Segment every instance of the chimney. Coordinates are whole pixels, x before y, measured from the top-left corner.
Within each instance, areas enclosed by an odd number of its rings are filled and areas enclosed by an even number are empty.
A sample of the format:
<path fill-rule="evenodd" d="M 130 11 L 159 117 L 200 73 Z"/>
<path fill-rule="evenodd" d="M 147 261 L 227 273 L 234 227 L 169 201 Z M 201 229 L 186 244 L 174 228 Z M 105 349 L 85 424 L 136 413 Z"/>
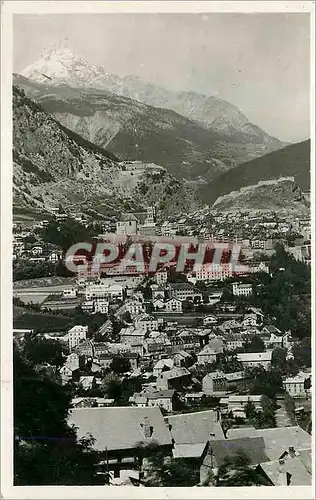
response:
<path fill-rule="evenodd" d="M 142 428 L 144 435 L 145 438 L 149 438 L 152 437 L 152 436 L 154 429 L 149 423 L 148 417 L 144 417 L 144 421 L 143 425 L 142 423 L 140 424 Z"/>
<path fill-rule="evenodd" d="M 289 449 L 289 453 L 292 458 L 294 458 L 296 455 L 295 450 L 293 446 L 290 446 Z"/>

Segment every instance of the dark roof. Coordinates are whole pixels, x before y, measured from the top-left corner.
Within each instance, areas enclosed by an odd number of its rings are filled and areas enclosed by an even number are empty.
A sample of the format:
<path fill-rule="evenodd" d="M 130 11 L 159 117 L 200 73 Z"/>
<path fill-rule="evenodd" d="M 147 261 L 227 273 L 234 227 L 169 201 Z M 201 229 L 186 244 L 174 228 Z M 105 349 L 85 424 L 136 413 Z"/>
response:
<path fill-rule="evenodd" d="M 265 445 L 263 437 L 250 438 L 246 437 L 238 439 L 230 440 L 219 440 L 210 442 L 210 448 L 212 452 L 217 465 L 220 466 L 223 462 L 226 457 L 236 453 L 239 451 L 242 451 L 249 457 L 251 465 L 256 465 L 263 462 L 269 461 L 269 459 L 265 452 Z"/>

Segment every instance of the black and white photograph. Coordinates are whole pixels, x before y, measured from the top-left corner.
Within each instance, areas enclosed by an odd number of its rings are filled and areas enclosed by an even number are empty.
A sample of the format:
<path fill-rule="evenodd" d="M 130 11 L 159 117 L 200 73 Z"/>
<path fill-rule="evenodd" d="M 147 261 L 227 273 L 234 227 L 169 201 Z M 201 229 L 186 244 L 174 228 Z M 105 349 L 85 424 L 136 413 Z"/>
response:
<path fill-rule="evenodd" d="M 2 411 L 2 466 L 12 473 L 10 495 L 3 498 L 19 498 L 19 487 L 43 487 L 41 499 L 49 486 L 72 487 L 98 487 L 98 498 L 144 498 L 182 487 L 195 498 L 296 498 L 312 498 L 314 435 L 313 404 L 314 288 L 314 167 L 314 49 L 313 2 L 18 2 L 4 2 L 2 8 L 11 12 L 2 24 L 9 37 L 2 36 L 2 143 L 6 155 L 1 158 L 2 223 L 1 272 Z"/>

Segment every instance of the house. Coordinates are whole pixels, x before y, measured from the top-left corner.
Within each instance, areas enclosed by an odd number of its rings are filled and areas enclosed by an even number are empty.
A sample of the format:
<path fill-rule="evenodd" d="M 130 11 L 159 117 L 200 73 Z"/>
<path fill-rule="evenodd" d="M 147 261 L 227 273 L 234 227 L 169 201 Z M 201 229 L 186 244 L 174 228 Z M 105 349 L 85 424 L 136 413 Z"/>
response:
<path fill-rule="evenodd" d="M 245 436 L 250 437 L 262 437 L 265 444 L 265 453 L 271 461 L 282 459 L 290 454 L 294 451 L 299 453 L 303 450 L 310 450 L 312 445 L 312 436 L 309 434 L 299 426 L 293 426 L 291 427 L 285 427 L 261 429 L 257 429 L 249 427 L 236 429 L 232 428 L 227 431 L 227 440 L 240 438 Z"/>
<path fill-rule="evenodd" d="M 146 313 L 141 313 L 134 319 L 134 323 L 135 327 L 136 328 L 142 331 L 153 330 L 158 330 L 158 327 L 160 323 L 156 318 Z"/>
<path fill-rule="evenodd" d="M 157 389 L 160 390 L 171 389 L 175 389 L 181 391 L 186 387 L 190 385 L 192 376 L 190 372 L 185 368 L 174 367 L 168 371 L 162 372 L 157 378 Z"/>
<path fill-rule="evenodd" d="M 149 407 L 153 407 L 157 406 L 169 412 L 172 412 L 174 408 L 175 392 L 174 390 L 164 390 L 155 392 L 148 393 L 146 394 L 147 402 L 147 406 Z"/>
<path fill-rule="evenodd" d="M 125 311 L 129 312 L 130 313 L 132 317 L 136 316 L 145 311 L 145 306 L 143 302 L 140 297 L 132 296 L 129 300 L 125 301 L 124 306 Z"/>
<path fill-rule="evenodd" d="M 64 365 L 60 368 L 59 372 L 61 379 L 62 384 L 65 384 L 69 382 L 72 378 L 73 372 L 76 370 L 71 369 L 69 366 L 65 365 Z"/>
<path fill-rule="evenodd" d="M 109 472 L 115 475 L 113 477 L 120 477 L 123 470 L 127 468 L 137 471 L 139 467 L 137 459 L 140 443 L 150 444 L 154 442 L 157 443 L 159 451 L 169 456 L 172 451 L 172 437 L 167 427 L 159 407 L 136 407 L 130 406 L 123 407 L 83 408 L 70 410 L 68 420 L 69 426 L 74 425 L 77 429 L 78 439 L 91 435 L 94 437 L 95 441 L 93 445 L 94 450 L 99 453 L 100 459 L 106 461 Z"/>
<path fill-rule="evenodd" d="M 245 336 L 241 336 L 237 334 L 230 334 L 225 337 L 225 349 L 228 351 L 233 351 L 238 348 L 242 348 L 245 344 L 246 340 Z"/>
<path fill-rule="evenodd" d="M 219 404 L 222 409 L 222 413 L 228 413 L 232 412 L 234 416 L 241 416 L 244 418 L 246 417 L 245 413 L 245 408 L 249 401 L 254 404 L 257 411 L 262 411 L 261 398 L 263 397 L 260 395 L 230 395 L 225 397 L 221 398 Z"/>
<path fill-rule="evenodd" d="M 231 456 L 239 451 L 243 451 L 249 459 L 250 465 L 254 466 L 263 463 L 268 462 L 269 458 L 266 454 L 264 441 L 262 437 L 240 437 L 242 438 L 229 440 L 223 439 L 211 439 L 207 441 L 201 455 L 200 480 L 200 484 L 204 484 L 209 476 L 209 472 L 221 466 L 226 458 Z"/>
<path fill-rule="evenodd" d="M 34 246 L 31 250 L 31 254 L 35 256 L 38 256 L 43 254 L 43 247 L 41 246 Z"/>
<path fill-rule="evenodd" d="M 168 278 L 168 272 L 165 270 L 160 270 L 156 272 L 155 277 L 156 282 L 158 285 L 162 285 L 166 283 Z"/>
<path fill-rule="evenodd" d="M 202 392 L 193 392 L 195 393 L 190 392 L 190 393 L 185 394 L 184 399 L 186 404 L 193 406 L 195 405 L 199 405 L 201 402 L 204 395 L 204 393 Z"/>
<path fill-rule="evenodd" d="M 116 283 L 111 283 L 91 284 L 86 286 L 85 296 L 86 300 L 104 299 L 111 300 L 116 299 L 123 300 L 126 295 L 126 287 L 120 283 L 114 282 Z"/>
<path fill-rule="evenodd" d="M 175 298 L 171 298 L 165 302 L 165 308 L 166 312 L 170 312 L 181 313 L 182 311 L 182 301 Z"/>
<path fill-rule="evenodd" d="M 246 390 L 248 385 L 249 378 L 244 371 L 239 371 L 237 372 L 225 373 L 226 382 L 227 390 L 231 390 L 236 388 L 240 390 Z"/>
<path fill-rule="evenodd" d="M 183 350 L 176 352 L 173 354 L 174 366 L 187 368 L 193 364 L 193 360 L 192 355 L 187 352 Z"/>
<path fill-rule="evenodd" d="M 130 362 L 130 363 L 132 371 L 138 370 L 137 369 L 139 365 L 139 357 L 138 353 L 134 352 L 127 352 L 122 355 Z"/>
<path fill-rule="evenodd" d="M 311 470 L 301 457 L 300 455 L 294 457 L 261 463 L 256 470 L 257 473 L 261 473 L 263 477 L 269 481 L 272 486 L 297 486 L 312 485 L 312 479 Z"/>
<path fill-rule="evenodd" d="M 257 325 L 261 325 L 263 323 L 264 315 L 261 309 L 255 307 L 251 307 L 247 310 L 247 314 L 255 314 L 256 318 L 256 323 Z"/>
<path fill-rule="evenodd" d="M 77 346 L 82 340 L 86 340 L 87 335 L 88 331 L 88 326 L 76 325 L 68 331 L 68 336 L 69 348 L 71 349 Z"/>
<path fill-rule="evenodd" d="M 138 220 L 136 216 L 134 214 L 130 213 L 125 213 L 127 214 L 122 214 L 120 220 L 116 222 L 116 232 L 117 234 L 126 235 L 135 235 L 137 234 L 138 226 Z"/>
<path fill-rule="evenodd" d="M 109 302 L 106 300 L 102 299 L 98 299 L 94 301 L 94 312 L 96 313 L 98 312 L 102 314 L 108 314 L 109 308 Z"/>
<path fill-rule="evenodd" d="M 165 307 L 165 303 L 163 299 L 161 298 L 157 298 L 157 299 L 153 301 L 153 307 L 154 311 L 156 311 L 163 310 Z"/>
<path fill-rule="evenodd" d="M 92 300 L 85 300 L 85 301 L 81 303 L 81 309 L 85 312 L 93 313 L 94 311 L 94 301 Z"/>
<path fill-rule="evenodd" d="M 69 369 L 73 371 L 79 369 L 80 362 L 79 359 L 80 359 L 78 354 L 74 352 L 71 353 L 71 354 L 67 356 L 65 364 Z"/>
<path fill-rule="evenodd" d="M 114 355 L 110 353 L 105 353 L 103 354 L 99 354 L 98 357 L 98 362 L 103 369 L 109 369 L 113 360 Z"/>
<path fill-rule="evenodd" d="M 78 291 L 78 289 L 76 288 L 68 288 L 63 290 L 63 298 L 76 298 Z"/>
<path fill-rule="evenodd" d="M 151 286 L 152 294 L 152 300 L 154 301 L 158 299 L 160 299 L 164 301 L 165 297 L 165 291 L 163 287 L 157 285 L 153 285 Z"/>
<path fill-rule="evenodd" d="M 225 374 L 223 372 L 219 371 L 218 372 L 214 372 L 206 374 L 202 380 L 202 389 L 204 394 L 207 395 L 216 395 L 216 393 L 220 392 L 225 392 L 227 387 Z"/>
<path fill-rule="evenodd" d="M 202 295 L 191 283 L 187 282 L 182 282 L 178 283 L 169 283 L 166 287 L 170 298 L 175 298 L 181 301 L 185 300 L 198 301 L 202 301 Z"/>
<path fill-rule="evenodd" d="M 123 344 L 143 343 L 146 336 L 146 330 L 130 326 L 131 327 L 122 328 L 120 332 L 120 342 Z"/>
<path fill-rule="evenodd" d="M 212 315 L 208 315 L 203 318 L 203 325 L 205 326 L 214 325 L 218 323 L 218 321 L 216 317 Z"/>
<path fill-rule="evenodd" d="M 241 362 L 244 368 L 248 367 L 248 368 L 261 366 L 265 369 L 266 369 L 270 366 L 271 362 L 272 355 L 272 351 L 265 351 L 267 352 L 255 353 L 240 353 L 237 355 L 237 359 Z"/>
<path fill-rule="evenodd" d="M 77 353 L 77 354 L 86 356 L 88 358 L 93 358 L 95 353 L 94 344 L 90 339 L 85 339 L 87 340 L 83 341 L 79 344 L 73 349 L 73 352 Z"/>
<path fill-rule="evenodd" d="M 262 335 L 266 335 L 270 337 L 271 335 L 272 334 L 279 335 L 283 332 L 273 325 L 267 325 L 263 327 L 261 331 Z"/>
<path fill-rule="evenodd" d="M 174 360 L 170 359 L 161 359 L 154 365 L 153 370 L 153 376 L 157 378 L 164 370 L 170 370 L 174 365 Z"/>
<path fill-rule="evenodd" d="M 210 345 L 206 345 L 197 355 L 197 364 L 201 365 L 208 364 L 215 362 L 216 360 L 217 355 L 216 351 L 211 348 Z"/>
<path fill-rule="evenodd" d="M 93 376 L 81 376 L 79 379 L 79 385 L 83 387 L 81 388 L 84 390 L 89 390 L 95 388 L 96 384 L 95 383 L 95 377 Z"/>
<path fill-rule="evenodd" d="M 165 420 L 170 432 L 174 443 L 173 454 L 173 458 L 200 458 L 205 448 L 206 442 L 210 439 L 224 439 L 223 431 L 219 419 L 218 412 L 211 410 L 206 411 L 182 414 L 165 417 Z"/>
<path fill-rule="evenodd" d="M 251 326 L 256 327 L 257 325 L 257 315 L 253 313 L 249 313 L 244 315 L 244 318 L 242 322 L 243 327 L 247 327 Z"/>
<path fill-rule="evenodd" d="M 292 377 L 287 377 L 283 382 L 283 386 L 287 393 L 289 394 L 293 397 L 300 397 L 305 396 L 308 390 L 306 387 L 306 380 L 310 380 L 311 376 L 311 374 L 305 374 L 301 372 L 296 376 Z"/>
<path fill-rule="evenodd" d="M 252 285 L 250 284 L 237 283 L 233 283 L 232 287 L 233 295 L 236 296 L 242 296 L 247 297 L 251 295 L 252 293 Z"/>

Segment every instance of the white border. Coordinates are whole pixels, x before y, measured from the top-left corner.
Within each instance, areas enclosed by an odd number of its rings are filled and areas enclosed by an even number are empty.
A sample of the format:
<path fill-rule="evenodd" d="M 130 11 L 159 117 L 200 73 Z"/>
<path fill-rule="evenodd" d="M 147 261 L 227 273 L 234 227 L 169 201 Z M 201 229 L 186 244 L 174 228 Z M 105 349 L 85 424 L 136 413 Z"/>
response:
<path fill-rule="evenodd" d="M 315 302 L 316 298 L 314 265 L 315 261 L 315 118 L 315 30 L 314 22 L 315 4 L 310 1 L 166 1 L 138 1 L 122 2 L 115 0 L 105 1 L 96 1 L 4 1 L 1 5 L 1 152 L 1 342 L 1 404 L 1 473 L 2 497 L 6 499 L 68 498 L 79 499 L 93 498 L 97 499 L 110 498 L 164 498 L 177 499 L 188 497 L 196 499 L 205 498 L 258 498 L 311 499 L 315 490 L 315 454 L 313 453 L 313 485 L 308 487 L 194 488 L 176 488 L 94 487 L 66 487 L 62 486 L 46 487 L 13 487 L 13 463 L 12 444 L 13 440 L 12 411 L 12 334 L 12 281 L 11 277 L 12 263 L 11 259 L 12 239 L 12 153 L 11 149 L 12 139 L 11 125 L 12 121 L 11 103 L 12 99 L 12 14 L 105 13 L 179 13 L 234 12 L 261 13 L 266 12 L 311 13 L 311 63 L 310 67 L 311 109 L 311 177 L 312 261 L 312 318 L 315 318 Z M 313 321 L 312 339 L 313 347 L 313 383 L 315 380 L 315 330 Z M 313 398 L 313 426 L 315 414 L 315 398 Z M 313 451 L 315 450 L 315 437 L 313 433 Z"/>

